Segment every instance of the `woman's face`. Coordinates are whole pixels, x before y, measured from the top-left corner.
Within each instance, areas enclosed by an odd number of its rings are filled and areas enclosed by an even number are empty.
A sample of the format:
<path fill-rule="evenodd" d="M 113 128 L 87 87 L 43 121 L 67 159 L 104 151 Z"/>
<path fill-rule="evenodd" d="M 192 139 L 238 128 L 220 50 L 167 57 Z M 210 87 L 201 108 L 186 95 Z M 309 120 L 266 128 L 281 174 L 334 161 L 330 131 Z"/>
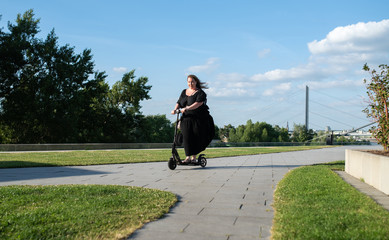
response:
<path fill-rule="evenodd" d="M 188 86 L 190 89 L 196 89 L 196 81 L 190 77 L 189 76 L 187 80 Z"/>

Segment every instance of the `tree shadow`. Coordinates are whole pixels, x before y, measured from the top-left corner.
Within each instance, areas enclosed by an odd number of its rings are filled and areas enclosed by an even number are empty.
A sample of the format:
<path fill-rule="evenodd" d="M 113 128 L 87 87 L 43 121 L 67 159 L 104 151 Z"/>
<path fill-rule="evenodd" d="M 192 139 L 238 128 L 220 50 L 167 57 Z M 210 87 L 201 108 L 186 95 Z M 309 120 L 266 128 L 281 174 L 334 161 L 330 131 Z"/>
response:
<path fill-rule="evenodd" d="M 36 162 L 24 161 L 0 161 L 0 169 L 11 168 L 20 168 L 39 167 L 50 167 L 59 166 L 57 165 L 52 165 L 54 164 Z"/>
<path fill-rule="evenodd" d="M 247 166 L 238 166 L 240 165 L 234 166 L 207 166 L 203 168 L 199 166 L 186 166 L 185 164 L 183 168 L 181 164 L 180 170 L 204 170 L 223 169 L 248 169 L 267 168 L 294 168 L 302 166 L 305 166 L 303 165 L 269 165 Z"/>
<path fill-rule="evenodd" d="M 56 178 L 77 176 L 98 175 L 102 175 L 111 174 L 111 172 L 102 171 L 86 169 L 84 168 L 79 168 L 82 166 L 55 166 L 48 164 L 43 165 L 39 163 L 39 167 L 32 167 L 35 165 L 32 163 L 30 167 L 8 168 L 0 168 L 0 182 L 4 182 L 21 181 L 37 179 L 45 179 Z"/>

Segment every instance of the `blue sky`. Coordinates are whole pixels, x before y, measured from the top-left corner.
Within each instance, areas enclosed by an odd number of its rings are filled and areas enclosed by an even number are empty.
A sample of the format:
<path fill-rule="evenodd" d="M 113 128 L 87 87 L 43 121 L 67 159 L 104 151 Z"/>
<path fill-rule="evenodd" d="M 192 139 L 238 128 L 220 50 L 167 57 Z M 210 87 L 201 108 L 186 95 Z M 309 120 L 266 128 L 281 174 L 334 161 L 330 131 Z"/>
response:
<path fill-rule="evenodd" d="M 87 48 L 91 48 L 96 70 L 106 71 L 110 85 L 120 80 L 125 72 L 135 69 L 136 77 L 145 76 L 149 78 L 151 100 L 142 101 L 142 111 L 144 115 L 166 114 L 171 121 L 175 118 L 170 113 L 182 89 L 186 88 L 186 75 L 195 74 L 203 81 L 208 82 L 208 105 L 217 125 L 221 127 L 229 123 L 235 126 L 246 123 L 249 119 L 283 127 L 305 123 L 305 85 L 310 87 L 309 127 L 313 129 L 324 129 L 327 125 L 334 129 L 348 129 L 360 127 L 370 122 L 362 111 L 366 106 L 366 88 L 362 80 L 369 77 L 362 69 L 365 62 L 374 67 L 383 63 L 389 65 L 389 2 L 385 0 L 355 1 L 218 1 L 214 0 L 182 1 L 160 1 L 154 0 L 132 1 L 120 1 L 60 0 L 52 1 L 2 0 L 0 4 L 1 26 L 7 31 L 7 21 L 15 23 L 16 15 L 32 8 L 39 19 L 42 39 L 54 28 L 60 44 L 74 46 L 78 53 Z"/>

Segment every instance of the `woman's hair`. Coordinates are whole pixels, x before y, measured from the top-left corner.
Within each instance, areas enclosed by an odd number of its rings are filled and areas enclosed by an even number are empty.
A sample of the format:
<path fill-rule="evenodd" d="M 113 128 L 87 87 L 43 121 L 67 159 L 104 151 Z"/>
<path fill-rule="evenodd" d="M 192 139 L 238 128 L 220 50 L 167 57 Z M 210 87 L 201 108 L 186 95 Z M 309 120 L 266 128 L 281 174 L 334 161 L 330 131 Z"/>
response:
<path fill-rule="evenodd" d="M 196 81 L 196 87 L 200 89 L 208 89 L 207 83 L 205 82 L 201 82 L 199 78 L 195 75 L 191 74 L 192 75 L 188 75 L 187 77 L 188 78 L 186 79 L 191 78 Z"/>

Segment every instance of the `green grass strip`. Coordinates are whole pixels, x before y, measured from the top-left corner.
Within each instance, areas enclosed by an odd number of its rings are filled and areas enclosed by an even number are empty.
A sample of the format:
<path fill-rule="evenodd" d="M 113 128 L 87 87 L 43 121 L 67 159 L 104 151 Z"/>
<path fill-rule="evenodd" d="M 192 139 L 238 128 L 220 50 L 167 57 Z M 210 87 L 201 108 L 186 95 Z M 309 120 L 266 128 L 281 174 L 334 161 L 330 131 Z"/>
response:
<path fill-rule="evenodd" d="M 145 150 L 112 150 L 90 151 L 76 151 L 54 152 L 4 152 L 0 153 L 0 168 L 30 167 L 59 166 L 80 166 L 89 165 L 114 164 L 148 162 L 155 162 L 168 161 L 171 156 L 171 149 L 162 149 L 152 150 L 149 149 Z M 291 147 L 249 147 L 227 148 L 210 148 L 202 153 L 205 153 L 207 158 L 225 157 L 245 155 L 253 155 L 258 154 L 305 150 L 323 148 L 327 146 L 295 146 Z M 179 149 L 179 153 L 182 159 L 185 156 L 183 149 Z"/>
<path fill-rule="evenodd" d="M 300 167 L 288 173 L 278 184 L 274 197 L 274 202 L 275 214 L 273 222 L 272 235 L 273 239 L 385 239 L 389 239 L 389 212 L 375 202 L 367 196 L 361 193 L 340 178 L 336 173 L 331 170 L 332 167 L 339 168 L 339 162 L 334 164 L 330 164 Z"/>
<path fill-rule="evenodd" d="M 127 236 L 145 223 L 156 219 L 168 212 L 170 207 L 176 202 L 176 196 L 172 193 L 136 187 L 92 185 L 60 185 L 58 186 L 8 186 L 0 188 L 0 239 L 119 239 Z"/>

